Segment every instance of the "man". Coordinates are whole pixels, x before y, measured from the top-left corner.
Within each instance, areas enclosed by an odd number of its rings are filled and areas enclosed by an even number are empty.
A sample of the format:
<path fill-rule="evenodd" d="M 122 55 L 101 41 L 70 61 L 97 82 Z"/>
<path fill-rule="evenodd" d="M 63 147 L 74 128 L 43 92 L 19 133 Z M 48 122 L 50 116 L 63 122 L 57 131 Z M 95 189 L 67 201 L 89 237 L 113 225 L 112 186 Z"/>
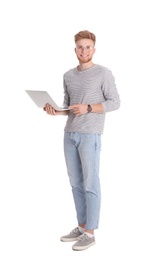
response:
<path fill-rule="evenodd" d="M 101 137 L 104 129 L 105 113 L 118 109 L 120 105 L 120 101 L 115 82 L 115 80 L 110 70 L 103 66 L 93 63 L 92 59 L 95 52 L 96 35 L 86 30 L 78 32 L 75 36 L 75 52 L 79 62 L 78 66 L 68 71 L 64 74 L 64 100 L 63 104 L 69 107 L 70 110 L 66 111 L 56 111 L 48 104 L 45 105 L 44 110 L 51 115 L 66 115 L 68 116 L 64 131 L 64 150 L 66 165 L 76 210 L 78 226 L 72 230 L 69 234 L 61 237 L 62 242 L 76 241 L 72 247 L 73 250 L 84 250 L 95 244 L 95 239 L 94 230 L 98 228 L 100 215 L 101 194 L 99 173 L 100 163 Z"/>

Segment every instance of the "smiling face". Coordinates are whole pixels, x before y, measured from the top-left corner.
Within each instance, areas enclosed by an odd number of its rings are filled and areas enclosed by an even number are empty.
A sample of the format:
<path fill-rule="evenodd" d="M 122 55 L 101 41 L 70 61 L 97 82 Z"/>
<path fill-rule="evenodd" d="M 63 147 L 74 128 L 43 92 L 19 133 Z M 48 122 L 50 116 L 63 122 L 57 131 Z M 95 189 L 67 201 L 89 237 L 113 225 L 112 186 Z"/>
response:
<path fill-rule="evenodd" d="M 81 39 L 76 42 L 75 52 L 78 59 L 80 63 L 87 63 L 91 61 L 96 49 L 95 49 L 93 40 L 89 39 Z"/>

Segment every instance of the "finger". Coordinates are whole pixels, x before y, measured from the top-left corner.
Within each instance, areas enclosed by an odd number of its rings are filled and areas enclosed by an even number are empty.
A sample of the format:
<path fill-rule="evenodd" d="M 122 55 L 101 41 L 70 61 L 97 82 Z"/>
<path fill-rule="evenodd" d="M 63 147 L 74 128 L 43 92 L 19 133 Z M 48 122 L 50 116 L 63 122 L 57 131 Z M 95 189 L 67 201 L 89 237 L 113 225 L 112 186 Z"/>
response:
<path fill-rule="evenodd" d="M 75 110 L 72 112 L 76 115 L 80 114 L 79 110 Z"/>
<path fill-rule="evenodd" d="M 45 110 L 49 115 L 51 112 L 51 107 L 47 105 L 45 109 Z"/>
<path fill-rule="evenodd" d="M 54 108 L 50 107 L 49 107 L 49 114 L 54 115 L 55 115 L 56 110 L 55 112 Z"/>
<path fill-rule="evenodd" d="M 72 106 L 67 107 L 70 109 L 74 109 L 78 106 L 75 105 L 72 105 Z"/>
<path fill-rule="evenodd" d="M 52 114 L 53 112 L 53 111 L 52 107 L 49 107 L 49 113 Z"/>

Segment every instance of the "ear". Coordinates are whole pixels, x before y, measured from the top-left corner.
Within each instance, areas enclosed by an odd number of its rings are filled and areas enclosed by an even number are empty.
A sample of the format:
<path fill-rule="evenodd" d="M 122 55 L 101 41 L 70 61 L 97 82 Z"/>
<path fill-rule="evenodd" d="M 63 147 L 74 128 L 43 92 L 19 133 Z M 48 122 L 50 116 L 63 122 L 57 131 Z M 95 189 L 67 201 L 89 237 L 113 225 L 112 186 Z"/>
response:
<path fill-rule="evenodd" d="M 93 51 L 94 54 L 96 52 L 96 48 L 93 49 L 94 53 Z"/>
<path fill-rule="evenodd" d="M 76 54 L 76 46 L 74 49 L 74 50 Z"/>

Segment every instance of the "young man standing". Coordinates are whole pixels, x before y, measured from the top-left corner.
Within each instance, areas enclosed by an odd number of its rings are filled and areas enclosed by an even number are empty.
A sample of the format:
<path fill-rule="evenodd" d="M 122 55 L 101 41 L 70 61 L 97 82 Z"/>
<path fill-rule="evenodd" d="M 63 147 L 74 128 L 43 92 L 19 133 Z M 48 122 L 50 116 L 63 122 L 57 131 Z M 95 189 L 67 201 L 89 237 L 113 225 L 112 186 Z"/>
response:
<path fill-rule="evenodd" d="M 44 110 L 51 115 L 66 115 L 68 116 L 64 131 L 64 150 L 65 158 L 69 180 L 72 190 L 76 211 L 78 226 L 72 230 L 69 234 L 61 237 L 62 242 L 76 241 L 71 248 L 74 250 L 84 250 L 95 244 L 95 237 L 94 230 L 98 228 L 99 224 L 101 199 L 100 180 L 99 174 L 100 162 L 101 138 L 104 129 L 105 113 L 116 110 L 120 107 L 120 101 L 116 86 L 114 77 L 109 69 L 101 65 L 94 64 L 92 60 L 95 50 L 96 36 L 92 33 L 86 30 L 78 32 L 75 36 L 75 52 L 79 62 L 78 66 L 68 71 L 64 74 L 64 105 L 68 106 L 71 110 L 67 111 L 56 111 L 48 104 L 46 104 Z"/>

